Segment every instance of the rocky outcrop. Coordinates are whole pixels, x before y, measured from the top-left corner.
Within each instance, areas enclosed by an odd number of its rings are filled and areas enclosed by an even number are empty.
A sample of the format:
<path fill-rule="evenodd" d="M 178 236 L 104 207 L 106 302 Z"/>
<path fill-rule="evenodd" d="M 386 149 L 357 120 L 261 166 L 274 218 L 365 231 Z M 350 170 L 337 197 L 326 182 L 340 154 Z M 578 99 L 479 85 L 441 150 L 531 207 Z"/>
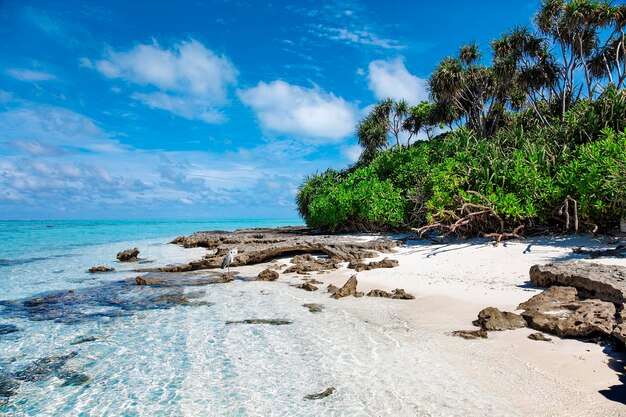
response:
<path fill-rule="evenodd" d="M 318 289 L 319 288 L 309 282 L 306 282 L 302 284 L 295 286 L 298 288 L 303 289 L 307 291 L 317 291 Z"/>
<path fill-rule="evenodd" d="M 543 341 L 550 342 L 552 339 L 548 337 L 546 337 L 543 333 L 537 332 L 529 335 L 528 334 L 528 339 L 534 340 L 537 341 Z"/>
<path fill-rule="evenodd" d="M 104 266 L 93 266 L 95 267 L 91 267 L 88 271 L 90 273 L 101 273 L 115 271 L 115 269 Z"/>
<path fill-rule="evenodd" d="M 617 304 L 622 304 L 626 302 L 626 267 L 613 265 L 606 265 L 581 261 L 554 262 L 546 265 L 534 265 L 530 270 L 530 280 L 532 285 L 546 287 L 557 285 L 575 287 L 578 291 L 579 296 L 585 298 L 593 298 Z"/>
<path fill-rule="evenodd" d="M 349 262 L 348 268 L 354 269 L 358 272 L 375 269 L 382 268 L 393 268 L 399 266 L 399 262 L 397 260 L 389 259 L 387 257 L 380 261 L 374 261 L 369 263 L 359 262 Z"/>
<path fill-rule="evenodd" d="M 521 316 L 511 312 L 505 312 L 493 307 L 488 307 L 479 312 L 477 320 L 473 322 L 473 324 L 485 330 L 493 331 L 510 330 L 526 327 L 526 320 Z"/>
<path fill-rule="evenodd" d="M 488 334 L 486 330 L 482 329 L 478 330 L 459 330 L 451 332 L 451 335 L 459 337 L 470 340 L 473 339 L 484 338 L 488 338 Z"/>
<path fill-rule="evenodd" d="M 259 273 L 258 275 L 258 279 L 262 281 L 274 281 L 278 279 L 279 275 L 279 273 L 274 270 L 268 268 Z"/>
<path fill-rule="evenodd" d="M 308 308 L 311 313 L 315 313 L 322 312 L 323 308 L 324 308 L 323 305 L 314 303 L 307 303 L 302 306 Z"/>
<path fill-rule="evenodd" d="M 617 339 L 623 343 L 626 344 L 626 321 L 621 320 L 623 321 L 615 326 L 612 335 Z M 622 314 L 624 314 L 624 312 L 622 309 Z"/>
<path fill-rule="evenodd" d="M 195 276 L 177 275 L 162 273 L 149 273 L 149 274 L 135 277 L 135 283 L 138 285 L 147 285 L 165 287 L 196 286 L 202 286 L 212 284 L 226 283 L 234 280 L 236 276 L 232 273 L 218 274 L 214 274 L 203 276 Z"/>
<path fill-rule="evenodd" d="M 16 332 L 20 331 L 19 330 L 19 328 L 17 326 L 9 324 L 0 324 L 0 335 L 8 334 Z"/>
<path fill-rule="evenodd" d="M 303 254 L 301 255 L 296 255 L 292 260 L 293 265 L 285 270 L 284 273 L 290 273 L 307 274 L 313 272 L 321 272 L 329 270 L 339 269 L 341 260 L 336 259 L 318 258 L 308 254 Z"/>
<path fill-rule="evenodd" d="M 212 251 L 205 258 L 185 264 L 160 268 L 165 272 L 176 272 L 216 268 L 220 267 L 223 257 L 222 253 L 226 247 L 237 247 L 240 251 L 230 266 L 251 265 L 269 261 L 282 257 L 294 256 L 301 254 L 325 254 L 327 259 L 317 259 L 316 263 L 324 262 L 326 268 L 341 262 L 356 262 L 362 259 L 379 256 L 381 252 L 392 252 L 395 245 L 390 239 L 383 238 L 366 241 L 356 240 L 349 236 L 341 236 L 316 234 L 310 229 L 288 227 L 273 229 L 244 229 L 233 232 L 214 231 L 210 232 L 197 232 L 192 235 L 179 237 L 172 242 L 187 247 L 204 247 Z M 293 272 L 305 272 L 303 268 Z"/>
<path fill-rule="evenodd" d="M 356 276 L 357 275 L 352 275 L 341 288 L 334 292 L 331 296 L 332 298 L 337 299 L 352 295 L 352 296 L 357 297 L 363 297 L 363 292 L 357 292 L 357 286 L 358 282 Z"/>
<path fill-rule="evenodd" d="M 524 310 L 521 314 L 528 323 L 531 328 L 556 335 L 560 337 L 576 337 L 602 335 L 606 336 L 611 335 L 615 326 L 616 309 L 613 303 L 593 299 L 581 300 L 576 300 L 576 289 L 571 287 L 552 287 L 547 290 L 533 297 L 525 303 L 520 304 L 519 308 Z"/>
<path fill-rule="evenodd" d="M 329 396 L 333 394 L 336 390 L 334 387 L 330 387 L 328 388 L 322 392 L 314 394 L 305 395 L 303 398 L 307 400 L 315 400 L 324 398 Z"/>
<path fill-rule="evenodd" d="M 376 297 L 396 299 L 410 300 L 416 298 L 412 294 L 406 293 L 404 289 L 398 288 L 390 293 L 386 291 L 378 289 L 374 289 L 370 291 L 367 295 L 369 297 Z"/>
<path fill-rule="evenodd" d="M 117 253 L 117 259 L 121 262 L 134 262 L 138 261 L 138 256 L 140 252 L 137 248 L 132 248 L 134 249 L 127 249 Z"/>
<path fill-rule="evenodd" d="M 329 284 L 327 287 L 327 292 L 333 294 L 339 290 L 339 287 L 336 286 L 332 284 Z"/>
<path fill-rule="evenodd" d="M 226 321 L 226 325 L 239 324 L 259 324 L 280 325 L 288 325 L 293 323 L 289 320 L 279 319 L 244 319 L 246 320 L 232 321 Z"/>

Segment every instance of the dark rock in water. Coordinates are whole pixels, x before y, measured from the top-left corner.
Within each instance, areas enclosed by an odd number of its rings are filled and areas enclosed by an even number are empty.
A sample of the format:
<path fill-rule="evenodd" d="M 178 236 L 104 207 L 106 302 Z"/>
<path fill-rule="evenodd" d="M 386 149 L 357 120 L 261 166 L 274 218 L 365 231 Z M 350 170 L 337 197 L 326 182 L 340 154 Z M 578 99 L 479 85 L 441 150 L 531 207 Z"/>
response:
<path fill-rule="evenodd" d="M 303 228 L 277 228 L 275 229 L 244 229 L 233 232 L 214 231 L 210 232 L 197 232 L 192 235 L 178 237 L 171 243 L 180 244 L 186 247 L 205 247 L 216 252 L 200 260 L 176 266 L 162 268 L 161 271 L 174 272 L 219 268 L 223 257 L 218 250 L 226 245 L 239 247 L 240 253 L 231 265 L 236 266 L 256 264 L 273 260 L 277 258 L 302 254 L 308 255 L 324 253 L 329 259 L 316 258 L 314 262 L 310 258 L 297 260 L 303 260 L 301 267 L 297 267 L 290 272 L 304 272 L 311 267 L 317 270 L 325 268 L 334 269 L 338 262 L 353 261 L 378 256 L 380 252 L 391 252 L 396 244 L 389 239 L 384 238 L 367 241 L 356 241 L 350 237 L 315 234 L 312 230 Z"/>
<path fill-rule="evenodd" d="M 331 296 L 332 298 L 337 299 L 348 296 L 352 295 L 356 297 L 364 296 L 362 292 L 356 292 L 358 282 L 355 274 L 354 276 L 353 274 L 343 286 L 343 287 L 334 292 Z"/>
<path fill-rule="evenodd" d="M 102 273 L 106 272 L 115 271 L 115 269 L 113 268 L 109 268 L 105 266 L 94 266 L 89 269 L 88 272 L 93 273 Z"/>
<path fill-rule="evenodd" d="M 91 379 L 88 375 L 81 373 L 69 371 L 65 371 L 57 373 L 57 377 L 63 380 L 62 386 L 76 386 L 81 385 L 87 382 Z"/>
<path fill-rule="evenodd" d="M 298 288 L 303 289 L 307 291 L 317 291 L 318 289 L 319 288 L 309 282 L 306 282 L 302 284 L 295 286 Z"/>
<path fill-rule="evenodd" d="M 453 336 L 456 336 L 471 340 L 472 339 L 484 338 L 488 338 L 488 334 L 486 330 L 482 329 L 478 330 L 462 330 L 454 331 L 450 334 Z"/>
<path fill-rule="evenodd" d="M 327 292 L 331 293 L 333 294 L 339 290 L 339 287 L 336 286 L 332 284 L 329 284 L 327 287 Z"/>
<path fill-rule="evenodd" d="M 550 342 L 552 339 L 545 336 L 543 333 L 537 332 L 538 333 L 533 333 L 529 335 L 528 336 L 529 339 L 539 341 L 543 341 Z"/>
<path fill-rule="evenodd" d="M 305 281 L 311 284 L 315 284 L 320 285 L 324 283 L 320 281 L 315 279 L 305 279 Z"/>
<path fill-rule="evenodd" d="M 35 361 L 21 370 L 12 374 L 17 380 L 31 382 L 40 381 L 47 378 L 56 373 L 65 365 L 68 360 L 76 356 L 77 352 L 73 352 L 66 355 L 54 355 L 42 358 Z"/>
<path fill-rule="evenodd" d="M 140 252 L 137 248 L 132 248 L 134 249 L 127 249 L 122 251 L 117 254 L 117 259 L 121 262 L 134 262 L 138 261 L 138 256 Z"/>
<path fill-rule="evenodd" d="M 214 274 L 203 276 L 184 277 L 180 275 L 174 275 L 170 273 L 149 273 L 149 274 L 135 277 L 135 283 L 138 285 L 144 285 L 164 287 L 197 286 L 202 286 L 212 284 L 225 283 L 233 281 L 235 277 L 234 273 Z"/>
<path fill-rule="evenodd" d="M 626 303 L 626 266 L 608 265 L 578 261 L 567 261 L 565 262 L 557 262 L 545 265 L 533 265 L 530 270 L 530 280 L 532 285 L 543 287 L 549 287 L 555 285 L 573 287 L 578 290 L 578 295 L 584 298 L 593 298 L 617 304 Z"/>
<path fill-rule="evenodd" d="M 278 279 L 279 275 L 279 273 L 275 271 L 268 268 L 259 273 L 258 278 L 259 280 L 264 281 L 274 281 Z"/>
<path fill-rule="evenodd" d="M 602 335 L 607 336 L 611 335 L 616 325 L 616 309 L 614 303 L 590 299 L 580 301 L 576 300 L 577 289 L 571 287 L 552 287 L 542 293 L 536 295 L 517 307 L 524 310 L 521 314 L 531 328 L 556 335 L 560 337 L 581 337 Z"/>
<path fill-rule="evenodd" d="M 20 385 L 19 381 L 8 376 L 0 376 L 0 402 L 4 398 L 8 398 L 17 394 Z"/>
<path fill-rule="evenodd" d="M 511 330 L 526 327 L 527 323 L 523 317 L 517 314 L 510 312 L 503 312 L 496 308 L 492 307 L 488 307 L 479 312 L 478 319 L 473 322 L 473 324 L 486 330 Z"/>
<path fill-rule="evenodd" d="M 330 387 L 320 393 L 305 395 L 303 398 L 307 400 L 315 400 L 324 398 L 329 396 L 333 394 L 336 390 L 334 387 Z"/>
<path fill-rule="evenodd" d="M 235 324 L 259 324 L 280 325 L 287 325 L 292 324 L 292 321 L 281 319 L 247 319 L 239 321 L 226 321 L 226 325 Z"/>
<path fill-rule="evenodd" d="M 322 312 L 323 308 L 324 308 L 323 305 L 314 303 L 308 303 L 302 305 L 310 310 L 309 311 L 313 313 Z"/>
<path fill-rule="evenodd" d="M 354 269 L 358 272 L 375 269 L 382 268 L 393 268 L 399 266 L 399 262 L 397 260 L 393 260 L 388 258 L 384 258 L 383 260 L 379 261 L 374 261 L 369 263 L 357 262 L 349 262 L 348 268 Z"/>
<path fill-rule="evenodd" d="M 97 339 L 97 338 L 93 336 L 82 336 L 84 337 L 80 337 L 69 343 L 72 345 L 76 345 L 94 341 L 98 340 Z"/>
<path fill-rule="evenodd" d="M 115 318 L 133 315 L 137 311 L 164 309 L 187 303 L 194 306 L 211 304 L 203 302 L 192 303 L 187 296 L 171 296 L 172 292 L 167 285 L 149 286 L 140 286 L 128 281 L 107 282 L 100 286 L 78 289 L 74 291 L 60 291 L 50 292 L 38 297 L 20 300 L 0 301 L 0 312 L 3 318 L 17 318 L 38 321 L 45 321 L 49 320 L 69 325 L 89 321 Z M 176 284 L 170 287 L 179 288 L 187 281 L 185 276 L 178 275 Z M 184 295 L 182 289 L 175 293 Z M 212 277 L 209 282 L 215 282 Z M 197 280 L 191 282 L 197 285 Z M 221 276 L 218 280 L 223 281 Z"/>
<path fill-rule="evenodd" d="M 20 330 L 17 326 L 9 324 L 0 324 L 0 335 L 8 334 L 12 333 L 17 332 Z"/>
<path fill-rule="evenodd" d="M 383 290 L 378 289 L 374 289 L 370 291 L 367 295 L 369 297 L 376 297 L 396 299 L 410 300 L 416 298 L 412 294 L 406 293 L 404 289 L 398 288 L 391 293 Z"/>

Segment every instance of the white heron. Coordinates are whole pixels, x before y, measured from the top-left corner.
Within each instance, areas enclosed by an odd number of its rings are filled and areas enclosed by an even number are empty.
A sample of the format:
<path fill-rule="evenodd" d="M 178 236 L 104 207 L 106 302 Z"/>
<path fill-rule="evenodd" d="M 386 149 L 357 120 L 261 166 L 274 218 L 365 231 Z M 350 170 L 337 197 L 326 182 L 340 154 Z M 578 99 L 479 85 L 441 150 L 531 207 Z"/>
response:
<path fill-rule="evenodd" d="M 233 248 L 226 254 L 223 260 L 221 265 L 221 269 L 228 267 L 228 272 L 230 272 L 229 267 L 234 258 L 238 253 L 238 249 L 237 248 Z"/>

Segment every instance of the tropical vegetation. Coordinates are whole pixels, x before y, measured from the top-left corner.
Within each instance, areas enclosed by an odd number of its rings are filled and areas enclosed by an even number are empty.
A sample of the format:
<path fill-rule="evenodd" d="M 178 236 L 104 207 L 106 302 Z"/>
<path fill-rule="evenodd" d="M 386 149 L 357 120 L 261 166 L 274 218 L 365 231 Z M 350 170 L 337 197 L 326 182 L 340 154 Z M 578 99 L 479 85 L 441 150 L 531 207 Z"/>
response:
<path fill-rule="evenodd" d="M 309 226 L 329 231 L 418 229 L 422 234 L 430 231 L 468 236 L 481 235 L 504 237 L 551 229 L 590 230 L 614 227 L 626 213 L 626 5 L 615 5 L 607 1 L 583 0 L 545 0 L 536 14 L 533 27 L 517 27 L 491 42 L 488 64 L 476 43 L 462 46 L 456 56 L 444 58 L 427 80 L 431 99 L 411 106 L 403 100 L 383 100 L 356 126 L 356 135 L 363 151 L 357 164 L 340 171 L 331 170 L 308 177 L 297 192 L 298 210 Z"/>

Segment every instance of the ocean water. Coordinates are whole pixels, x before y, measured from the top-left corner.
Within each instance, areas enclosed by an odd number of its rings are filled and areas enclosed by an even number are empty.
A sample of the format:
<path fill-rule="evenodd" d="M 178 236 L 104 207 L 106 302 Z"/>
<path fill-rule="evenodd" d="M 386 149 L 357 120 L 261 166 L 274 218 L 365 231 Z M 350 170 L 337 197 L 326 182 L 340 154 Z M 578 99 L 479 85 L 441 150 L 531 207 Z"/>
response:
<path fill-rule="evenodd" d="M 119 264 L 114 257 L 119 250 L 138 246 L 142 258 L 155 261 L 142 266 L 159 266 L 200 258 L 205 252 L 204 248 L 185 249 L 167 243 L 175 236 L 201 230 L 286 225 L 297 221 L 252 221 L 212 222 L 204 221 L 0 222 L 0 374 L 0 415 L 21 416 L 355 416 L 514 415 L 513 410 L 477 389 L 437 355 L 426 333 L 410 326 L 389 307 L 389 300 L 367 299 L 329 300 L 327 294 L 306 292 L 282 282 L 254 282 L 244 280 L 198 287 L 156 288 L 132 285 L 138 264 Z M 226 322 L 253 318 L 278 318 L 292 322 L 286 326 L 227 324 Z M 116 267 L 112 274 L 87 274 L 86 269 L 97 264 Z M 324 399 L 306 400 L 303 396 L 323 391 L 332 386 L 337 391 Z M 325 304 L 324 312 L 313 314 L 301 305 L 310 302 Z M 191 301 L 191 305 L 175 303 L 183 294 Z"/>

